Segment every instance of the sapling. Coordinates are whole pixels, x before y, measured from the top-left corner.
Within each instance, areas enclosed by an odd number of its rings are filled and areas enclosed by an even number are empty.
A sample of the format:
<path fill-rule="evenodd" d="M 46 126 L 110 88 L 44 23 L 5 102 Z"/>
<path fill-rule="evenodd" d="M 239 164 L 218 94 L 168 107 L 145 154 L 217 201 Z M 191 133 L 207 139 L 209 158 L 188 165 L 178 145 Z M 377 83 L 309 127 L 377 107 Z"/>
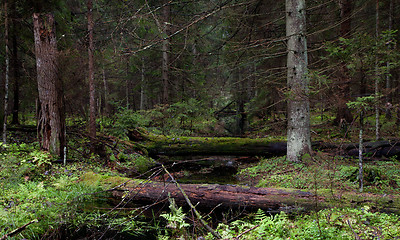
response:
<path fill-rule="evenodd" d="M 364 119 L 364 114 L 368 109 L 372 108 L 373 104 L 376 100 L 376 96 L 367 96 L 365 97 L 359 97 L 355 100 L 357 101 L 349 102 L 347 103 L 348 107 L 354 109 L 358 110 L 359 114 L 360 127 L 359 128 L 359 178 L 359 191 L 363 193 L 363 141 Z"/>

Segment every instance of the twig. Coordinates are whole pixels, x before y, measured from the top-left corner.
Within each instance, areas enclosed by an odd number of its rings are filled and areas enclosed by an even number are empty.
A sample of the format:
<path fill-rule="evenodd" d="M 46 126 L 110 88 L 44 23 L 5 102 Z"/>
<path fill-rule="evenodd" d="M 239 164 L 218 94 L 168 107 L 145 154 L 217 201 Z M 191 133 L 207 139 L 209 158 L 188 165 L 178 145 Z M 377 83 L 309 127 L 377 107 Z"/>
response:
<path fill-rule="evenodd" d="M 349 220 L 347 220 L 347 222 L 352 231 L 355 236 L 355 238 L 356 240 L 360 240 L 360 238 L 355 232 L 353 229 Z"/>
<path fill-rule="evenodd" d="M 249 232 L 260 226 L 261 225 L 258 225 L 254 226 L 251 228 L 243 232 L 236 237 L 235 240 L 239 240 L 240 238 L 240 237 Z"/>
<path fill-rule="evenodd" d="M 165 168 L 163 164 L 162 167 L 167 174 L 168 174 L 172 181 L 173 182 L 175 183 L 177 187 L 181 192 L 185 199 L 188 204 L 202 224 L 212 235 L 218 239 L 219 239 L 223 238 L 209 226 L 207 224 L 199 213 L 195 208 L 188 197 L 184 191 L 180 186 L 180 185 L 173 177 L 166 168 Z"/>
<path fill-rule="evenodd" d="M 34 220 L 33 220 L 14 230 L 9 233 L 6 234 L 1 237 L 0 240 L 4 240 L 15 235 L 16 235 L 24 230 L 25 230 L 26 227 L 33 223 L 35 223 L 39 221 L 36 219 Z"/>

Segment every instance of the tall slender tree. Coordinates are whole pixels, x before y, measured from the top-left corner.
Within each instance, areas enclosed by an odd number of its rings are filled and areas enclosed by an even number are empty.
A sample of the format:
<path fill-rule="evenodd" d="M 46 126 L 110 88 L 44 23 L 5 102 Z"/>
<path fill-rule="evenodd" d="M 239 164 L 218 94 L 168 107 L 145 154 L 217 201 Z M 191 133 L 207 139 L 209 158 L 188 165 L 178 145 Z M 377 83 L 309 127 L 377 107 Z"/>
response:
<path fill-rule="evenodd" d="M 380 136 L 380 132 L 379 125 L 380 127 L 379 115 L 380 117 L 379 108 L 378 98 L 379 92 L 379 82 L 380 76 L 378 62 L 378 58 L 376 55 L 375 64 L 375 99 L 376 97 L 375 106 L 375 136 L 376 140 L 379 140 Z M 375 32 L 376 42 L 378 42 L 379 34 L 379 0 L 376 0 L 376 9 L 375 28 Z"/>
<path fill-rule="evenodd" d="M 309 81 L 307 75 L 307 67 L 308 63 L 307 54 L 306 27 L 306 9 L 305 0 L 286 0 L 286 35 L 288 39 L 287 48 L 287 84 L 289 91 L 289 95 L 287 107 L 288 122 L 287 139 L 287 158 L 291 161 L 297 162 L 301 161 L 303 155 L 311 152 L 310 125 L 309 92 Z"/>
<path fill-rule="evenodd" d="M 43 14 L 33 13 L 34 35 L 37 76 L 39 99 L 37 119 L 38 136 L 41 148 L 48 151 L 53 154 L 63 157 L 64 153 L 65 139 L 65 115 L 63 99 L 62 86 L 59 76 L 58 63 L 58 58 L 55 23 L 53 14 Z"/>
<path fill-rule="evenodd" d="M 18 55 L 18 44 L 17 37 L 19 29 L 17 18 L 18 16 L 16 6 L 16 1 L 12 1 L 10 10 L 11 14 L 12 30 L 12 34 L 11 38 L 12 42 L 12 49 L 13 83 L 13 103 L 12 120 L 11 124 L 15 124 L 18 125 L 19 123 L 19 91 L 20 91 L 19 87 L 20 83 L 20 69 Z"/>
<path fill-rule="evenodd" d="M 169 67 L 170 61 L 169 62 L 170 42 L 169 38 L 170 30 L 170 4 L 168 0 L 164 0 L 163 15 L 163 36 L 164 38 L 162 42 L 162 86 L 163 84 L 162 103 L 166 105 L 169 101 L 169 71 L 170 65 Z"/>
<path fill-rule="evenodd" d="M 89 92 L 90 97 L 89 108 L 89 135 L 92 139 L 93 141 L 96 137 L 96 119 L 95 113 L 96 115 L 95 97 L 94 74 L 94 54 L 93 29 L 94 25 L 93 18 L 93 4 L 92 0 L 88 0 L 87 2 L 87 6 L 88 34 L 89 39 L 88 56 L 88 64 Z"/>
<path fill-rule="evenodd" d="M 386 104 L 385 115 L 388 120 L 390 120 L 392 116 L 391 113 L 392 98 L 391 89 L 391 78 L 390 73 L 389 71 L 386 75 L 386 96 L 385 101 L 386 99 Z M 388 23 L 388 29 L 390 32 L 393 28 L 393 12 L 394 8 L 393 4 L 393 0 L 390 0 L 389 3 Z M 390 65 L 389 62 L 387 62 L 386 66 L 389 70 Z M 388 46 L 389 50 L 391 47 L 392 46 Z"/>
<path fill-rule="evenodd" d="M 8 8 L 8 4 L 6 0 L 4 3 L 4 8 L 5 22 L 4 20 L 5 28 L 5 60 L 6 64 L 5 79 L 5 84 L 4 105 L 4 113 L 3 132 L 3 143 L 6 144 L 7 128 L 8 105 L 9 85 L 9 71 L 10 67 L 9 60 L 9 29 Z"/>
<path fill-rule="evenodd" d="M 339 66 L 338 75 L 338 82 L 336 85 L 337 89 L 335 90 L 337 94 L 336 104 L 337 108 L 336 117 L 334 121 L 335 125 L 337 125 L 346 128 L 348 124 L 352 123 L 353 116 L 350 110 L 346 104 L 350 99 L 350 87 L 351 79 L 349 76 L 349 72 L 346 65 L 343 61 Z M 350 38 L 351 33 L 352 15 L 352 0 L 339 0 L 340 16 L 340 27 L 339 31 L 340 37 L 345 38 Z M 361 89 L 366 85 L 364 84 L 360 89 Z M 360 84 L 363 85 L 363 83 Z"/>

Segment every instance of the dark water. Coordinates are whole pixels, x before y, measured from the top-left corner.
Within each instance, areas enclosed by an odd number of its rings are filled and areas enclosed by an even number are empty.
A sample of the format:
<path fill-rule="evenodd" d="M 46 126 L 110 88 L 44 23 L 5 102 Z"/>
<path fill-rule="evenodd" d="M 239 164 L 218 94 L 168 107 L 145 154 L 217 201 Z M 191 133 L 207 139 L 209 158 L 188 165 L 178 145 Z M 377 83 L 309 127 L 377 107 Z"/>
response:
<path fill-rule="evenodd" d="M 186 156 L 182 157 L 170 157 L 167 159 L 159 159 L 169 170 L 180 183 L 190 183 L 199 184 L 203 183 L 212 184 L 235 184 L 239 183 L 236 174 L 238 172 L 239 166 L 243 161 L 248 162 L 255 161 L 255 158 L 228 156 Z"/>
<path fill-rule="evenodd" d="M 203 183 L 214 184 L 239 184 L 236 174 L 241 164 L 258 160 L 254 158 L 228 156 L 185 156 L 183 157 L 172 157 L 156 159 L 163 164 L 170 172 L 178 182 L 199 184 Z M 131 233 L 125 232 L 105 226 L 98 227 L 84 226 L 78 229 L 65 226 L 59 229 L 56 234 L 42 239 L 115 239 L 119 240 L 132 239 L 150 240 L 157 239 L 157 226 L 163 230 L 166 226 L 166 221 L 158 215 L 162 212 L 169 211 L 168 202 L 150 208 L 140 216 L 139 220 L 142 224 L 144 231 Z M 212 225 L 216 225 L 228 216 L 235 217 L 244 213 L 243 210 L 222 210 L 217 209 L 212 212 Z M 103 201 L 103 205 L 90 206 L 86 206 L 87 210 L 91 209 L 93 212 L 97 208 L 111 208 L 119 203 L 113 202 L 107 203 Z M 124 207 L 130 208 L 141 208 L 136 204 L 129 204 Z M 209 209 L 203 209 L 205 213 L 209 213 Z M 190 210 L 184 207 L 184 211 L 187 212 Z M 124 214 L 122 211 L 117 215 Z M 202 211 L 202 209 L 197 210 Z"/>

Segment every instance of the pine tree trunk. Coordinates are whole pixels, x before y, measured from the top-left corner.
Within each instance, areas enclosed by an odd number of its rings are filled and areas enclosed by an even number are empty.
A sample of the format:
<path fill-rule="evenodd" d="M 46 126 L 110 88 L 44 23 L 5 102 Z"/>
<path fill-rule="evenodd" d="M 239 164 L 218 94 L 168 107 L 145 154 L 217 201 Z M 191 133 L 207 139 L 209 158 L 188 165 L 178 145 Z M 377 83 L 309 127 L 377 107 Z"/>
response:
<path fill-rule="evenodd" d="M 169 36 L 170 28 L 169 24 L 170 16 L 170 6 L 168 2 L 169 1 L 163 1 L 165 2 L 165 6 L 163 8 L 163 27 L 163 35 L 164 39 L 162 43 L 162 82 L 163 86 L 162 101 L 163 104 L 168 104 L 169 100 L 169 59 L 170 45 Z"/>
<path fill-rule="evenodd" d="M 388 71 L 386 74 L 386 106 L 385 113 L 386 119 L 391 120 L 392 116 L 391 112 L 392 104 L 391 84 L 390 67 L 389 69 L 390 65 L 388 61 L 386 65 Z M 393 0 L 390 0 L 389 12 L 388 21 L 388 28 L 390 32 L 393 28 L 393 11 L 394 9 Z M 389 49 L 392 47 L 388 46 Z"/>
<path fill-rule="evenodd" d="M 353 117 L 346 103 L 349 101 L 350 95 L 350 88 L 351 78 L 348 77 L 348 70 L 346 64 L 341 63 L 339 67 L 340 69 L 338 78 L 337 89 L 337 100 L 336 98 L 337 106 L 337 110 L 335 119 L 334 124 L 345 128 L 353 121 Z M 351 22 L 352 4 L 352 0 L 339 0 L 340 12 L 340 18 L 341 22 L 340 27 L 340 37 L 349 38 L 351 33 Z"/>
<path fill-rule="evenodd" d="M 146 99 L 145 92 L 146 85 L 145 72 L 145 60 L 143 56 L 141 58 L 142 63 L 141 70 L 141 85 L 140 92 L 140 110 L 145 110 L 145 97 Z"/>
<path fill-rule="evenodd" d="M 38 114 L 38 137 L 42 149 L 48 151 L 53 154 L 63 157 L 64 153 L 65 139 L 65 121 L 63 100 L 62 85 L 58 74 L 57 47 L 54 16 L 51 14 L 42 15 L 34 12 L 33 16 L 36 63 L 39 99 Z"/>
<path fill-rule="evenodd" d="M 89 44 L 88 53 L 88 63 L 89 67 L 88 71 L 89 79 L 89 96 L 90 94 L 89 110 L 90 114 L 89 119 L 89 135 L 92 139 L 93 141 L 96 137 L 96 115 L 95 117 L 96 111 L 95 95 L 94 76 L 94 58 L 93 54 L 94 50 L 93 35 L 93 29 L 94 25 L 92 12 L 93 10 L 93 5 L 92 0 L 88 0 L 87 2 L 87 6 L 88 14 L 87 13 L 88 25 Z"/>
<path fill-rule="evenodd" d="M 304 154 L 311 152 L 310 126 L 309 93 L 308 85 L 309 81 L 307 77 L 307 53 L 306 30 L 306 11 L 305 0 L 286 0 L 286 34 L 288 38 L 287 75 L 287 83 L 289 91 L 290 91 L 288 101 L 288 122 L 287 145 L 287 158 L 291 161 L 299 162 Z"/>
<path fill-rule="evenodd" d="M 103 79 L 104 95 L 104 109 L 105 109 L 103 113 L 105 113 L 105 115 L 108 115 L 110 111 L 109 109 L 108 96 L 108 88 L 106 76 L 105 69 L 103 65 L 102 76 L 103 74 Z"/>
<path fill-rule="evenodd" d="M 359 150 L 358 148 L 359 154 L 359 192 L 363 192 L 363 139 L 364 121 L 364 117 L 363 110 L 361 110 L 360 115 L 360 121 L 359 140 Z"/>
<path fill-rule="evenodd" d="M 5 60 L 6 64 L 5 79 L 5 86 L 4 105 L 3 136 L 3 143 L 6 144 L 7 140 L 6 141 L 7 135 L 7 127 L 8 105 L 9 85 L 9 47 L 8 34 L 9 30 L 8 17 L 8 9 L 7 2 L 6 0 L 4 4 L 5 24 Z"/>
<path fill-rule="evenodd" d="M 11 4 L 12 22 L 13 27 L 12 38 L 12 44 L 13 52 L 12 50 L 13 74 L 14 83 L 13 90 L 13 96 L 14 94 L 13 103 L 12 120 L 11 124 L 18 125 L 19 125 L 19 82 L 20 78 L 19 69 L 18 52 L 17 31 L 18 31 L 17 27 L 17 16 L 16 5 L 15 1 Z"/>
<path fill-rule="evenodd" d="M 379 80 L 380 76 L 378 63 L 378 59 L 376 56 L 375 65 L 375 136 L 376 140 L 379 140 L 380 136 L 380 130 L 379 128 L 380 126 L 379 115 L 380 117 L 379 108 L 378 98 L 379 94 Z M 379 0 L 376 0 L 376 42 L 378 41 L 379 33 Z"/>

